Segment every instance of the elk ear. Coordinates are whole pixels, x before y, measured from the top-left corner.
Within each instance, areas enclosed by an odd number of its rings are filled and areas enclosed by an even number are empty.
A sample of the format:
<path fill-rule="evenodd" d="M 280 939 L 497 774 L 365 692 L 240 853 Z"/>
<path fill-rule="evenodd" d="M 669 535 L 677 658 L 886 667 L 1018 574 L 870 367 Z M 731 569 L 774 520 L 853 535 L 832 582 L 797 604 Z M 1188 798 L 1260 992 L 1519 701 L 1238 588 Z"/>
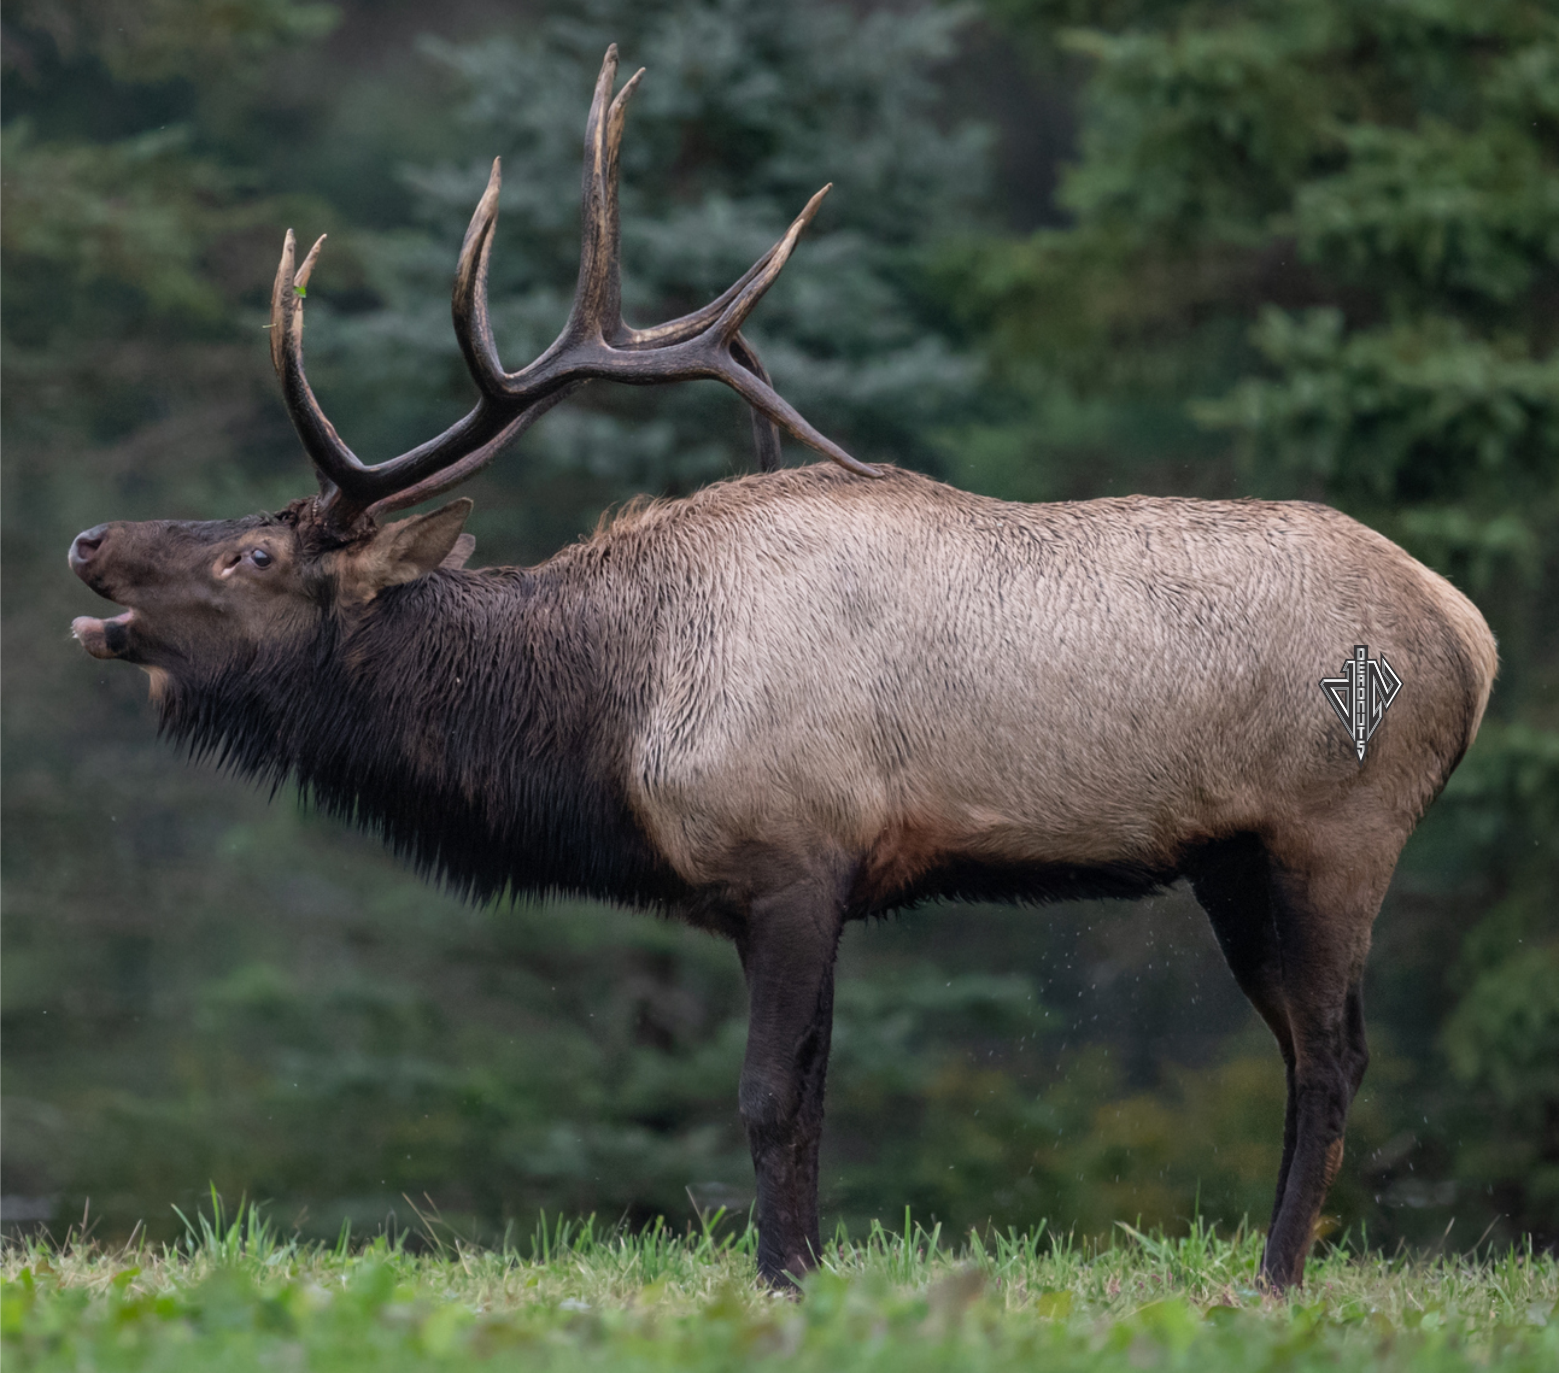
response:
<path fill-rule="evenodd" d="M 443 570 L 462 570 L 474 552 L 475 544 L 474 536 L 467 532 L 463 532 L 458 537 L 452 549 L 443 559 L 439 565 Z"/>
<path fill-rule="evenodd" d="M 365 602 L 387 587 L 412 581 L 443 565 L 459 566 L 474 548 L 474 538 L 461 532 L 474 504 L 469 498 L 460 498 L 431 513 L 396 522 L 378 531 L 368 544 L 353 555 L 346 571 L 349 597 Z"/>

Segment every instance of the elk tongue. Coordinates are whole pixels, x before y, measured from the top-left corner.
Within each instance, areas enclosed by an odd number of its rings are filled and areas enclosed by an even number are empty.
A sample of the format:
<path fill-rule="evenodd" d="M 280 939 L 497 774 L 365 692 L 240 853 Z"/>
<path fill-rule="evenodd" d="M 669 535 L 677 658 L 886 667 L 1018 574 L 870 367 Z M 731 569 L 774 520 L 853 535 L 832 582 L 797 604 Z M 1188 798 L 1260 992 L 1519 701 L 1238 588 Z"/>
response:
<path fill-rule="evenodd" d="M 128 628 L 134 617 L 133 610 L 107 620 L 84 616 L 74 619 L 71 627 L 73 635 L 88 653 L 95 658 L 110 659 L 121 656 L 128 646 Z"/>

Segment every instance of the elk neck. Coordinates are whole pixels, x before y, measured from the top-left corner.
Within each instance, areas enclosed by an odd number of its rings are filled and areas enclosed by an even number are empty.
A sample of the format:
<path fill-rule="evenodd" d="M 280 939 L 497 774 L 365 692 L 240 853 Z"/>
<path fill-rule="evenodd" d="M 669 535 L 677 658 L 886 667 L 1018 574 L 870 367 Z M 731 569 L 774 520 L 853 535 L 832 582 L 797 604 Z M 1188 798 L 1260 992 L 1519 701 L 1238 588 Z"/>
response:
<path fill-rule="evenodd" d="M 682 896 L 680 884 L 649 843 L 625 799 L 626 743 L 643 709 L 644 682 L 631 666 L 648 660 L 630 641 L 649 632 L 629 589 L 577 565 L 547 565 L 537 569 L 441 570 L 385 592 L 357 616 L 322 614 L 316 638 L 230 666 L 204 682 L 180 681 L 162 700 L 164 730 L 223 766 L 277 788 L 291 779 L 314 805 L 376 833 L 426 875 L 473 901 L 553 891 L 605 897 L 640 905 L 666 905 Z"/>

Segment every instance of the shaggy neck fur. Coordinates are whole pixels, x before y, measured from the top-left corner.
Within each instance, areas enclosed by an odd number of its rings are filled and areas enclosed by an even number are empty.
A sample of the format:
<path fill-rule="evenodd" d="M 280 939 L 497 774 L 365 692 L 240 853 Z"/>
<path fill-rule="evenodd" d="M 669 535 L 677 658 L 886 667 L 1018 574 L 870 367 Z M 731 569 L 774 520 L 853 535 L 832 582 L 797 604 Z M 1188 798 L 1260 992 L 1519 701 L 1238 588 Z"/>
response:
<path fill-rule="evenodd" d="M 206 681 L 175 674 L 162 695 L 162 728 L 198 755 L 277 787 L 291 778 L 324 810 L 376 832 L 421 871 L 473 900 L 550 891 L 595 895 L 642 905 L 664 905 L 681 895 L 680 884 L 647 841 L 623 797 L 627 741 L 641 706 L 642 684 L 623 675 L 622 616 L 608 614 L 608 601 L 572 579 L 540 570 L 503 569 L 478 573 L 439 571 L 381 594 L 363 613 L 348 620 L 325 607 L 315 639 L 227 665 Z"/>

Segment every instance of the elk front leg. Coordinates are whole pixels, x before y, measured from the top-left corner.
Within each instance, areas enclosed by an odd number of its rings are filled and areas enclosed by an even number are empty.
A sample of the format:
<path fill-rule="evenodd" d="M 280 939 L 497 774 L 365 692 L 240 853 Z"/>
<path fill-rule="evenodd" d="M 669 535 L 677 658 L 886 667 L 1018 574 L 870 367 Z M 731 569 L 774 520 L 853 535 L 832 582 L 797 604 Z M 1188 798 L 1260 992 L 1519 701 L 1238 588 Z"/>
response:
<path fill-rule="evenodd" d="M 821 1250 L 818 1210 L 818 1156 L 822 1130 L 824 1087 L 831 1036 L 835 962 L 842 923 L 842 904 L 834 882 L 807 878 L 754 899 L 738 945 L 750 996 L 749 1031 L 738 1100 L 756 1171 L 760 1277 L 778 1286 L 816 1266 Z"/>

